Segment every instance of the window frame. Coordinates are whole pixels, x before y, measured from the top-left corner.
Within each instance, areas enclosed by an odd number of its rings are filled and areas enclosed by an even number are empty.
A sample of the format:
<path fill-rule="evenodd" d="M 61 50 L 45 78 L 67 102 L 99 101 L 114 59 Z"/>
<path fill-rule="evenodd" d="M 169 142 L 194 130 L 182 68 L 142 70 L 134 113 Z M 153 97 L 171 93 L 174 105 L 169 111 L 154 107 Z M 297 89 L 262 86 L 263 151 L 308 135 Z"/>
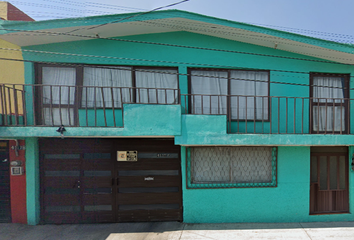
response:
<path fill-rule="evenodd" d="M 136 88 L 136 76 L 135 72 L 139 69 L 169 70 L 176 70 L 177 80 L 177 92 L 180 88 L 179 81 L 179 72 L 178 67 L 152 66 L 113 65 L 84 64 L 55 63 L 36 63 L 34 68 L 35 70 L 35 83 L 41 85 L 43 84 L 43 68 L 46 67 L 71 68 L 75 69 L 76 76 L 75 85 L 72 87 L 75 87 L 75 91 L 74 104 L 66 105 L 58 104 L 57 105 L 62 105 L 62 108 L 73 109 L 74 111 L 73 122 L 70 126 L 78 126 L 78 116 L 74 113 L 81 109 L 106 109 L 123 110 L 123 103 L 121 106 L 107 107 L 86 107 L 82 106 L 82 101 L 84 74 L 84 68 L 89 67 L 93 68 L 95 67 L 99 68 L 110 67 L 131 67 L 132 83 L 132 88 Z M 43 104 L 42 99 L 43 99 L 42 92 L 36 95 L 35 103 L 37 108 L 42 111 L 36 111 L 36 117 L 35 115 L 37 125 L 50 126 L 44 124 L 44 120 L 42 110 L 46 107 L 51 108 L 57 106 L 53 104 Z M 136 103 L 136 90 L 132 91 L 132 103 Z M 178 95 L 176 100 L 180 101 Z M 138 103 L 141 104 L 150 104 L 148 103 Z"/>
<path fill-rule="evenodd" d="M 191 162 L 192 162 L 191 155 L 191 148 L 195 147 L 202 148 L 210 148 L 210 146 L 195 146 L 191 147 L 186 147 L 186 156 L 185 154 L 186 162 L 186 189 L 204 189 L 227 188 L 256 188 L 273 187 L 277 187 L 277 174 L 278 152 L 278 148 L 274 146 L 265 146 L 272 148 L 272 181 L 268 183 L 192 183 L 191 178 L 192 173 Z M 215 147 L 231 147 L 229 146 L 212 146 Z M 233 147 L 244 147 L 242 146 L 230 146 Z M 263 147 L 261 146 L 252 146 L 255 147 Z"/>
<path fill-rule="evenodd" d="M 188 68 L 187 73 L 188 71 L 188 94 L 189 92 L 190 96 L 188 99 L 188 113 L 191 114 L 192 112 L 192 104 L 191 97 L 192 87 L 191 89 L 192 81 L 192 71 L 214 71 L 227 72 L 228 77 L 227 78 L 228 83 L 227 84 L 227 101 L 226 105 L 227 111 L 226 115 L 228 120 L 232 121 L 245 122 L 249 121 L 256 122 L 270 122 L 271 115 L 270 92 L 270 70 L 252 69 L 232 69 L 212 68 Z M 232 118 L 231 111 L 231 105 L 232 105 L 230 100 L 231 98 L 231 71 L 238 71 L 261 72 L 267 72 L 268 74 L 268 79 L 267 83 L 268 91 L 267 90 L 268 96 L 261 96 L 259 97 L 267 98 L 268 114 L 267 118 L 262 119 L 250 118 L 240 119 L 242 118 Z M 200 114 L 203 115 L 224 115 L 222 114 Z"/>
<path fill-rule="evenodd" d="M 349 118 L 350 114 L 349 101 L 348 101 L 350 94 L 349 90 L 350 82 L 350 74 L 341 74 L 325 73 L 311 72 L 310 75 L 310 86 L 309 93 L 310 99 L 309 118 L 310 116 L 309 122 L 310 120 L 309 129 L 311 134 L 325 134 L 329 133 L 338 134 L 346 134 L 350 133 L 350 125 Z M 313 83 L 314 77 L 343 77 L 345 82 L 344 97 L 343 103 L 339 103 L 333 102 L 334 103 L 320 102 L 314 102 L 313 92 L 314 88 Z M 343 106 L 345 109 L 344 121 L 345 123 L 345 131 L 334 131 L 334 129 L 331 131 L 324 130 L 326 131 L 313 130 L 314 125 L 313 122 L 313 109 L 314 105 L 319 107 L 329 105 L 327 104 L 332 104 L 333 107 Z"/>

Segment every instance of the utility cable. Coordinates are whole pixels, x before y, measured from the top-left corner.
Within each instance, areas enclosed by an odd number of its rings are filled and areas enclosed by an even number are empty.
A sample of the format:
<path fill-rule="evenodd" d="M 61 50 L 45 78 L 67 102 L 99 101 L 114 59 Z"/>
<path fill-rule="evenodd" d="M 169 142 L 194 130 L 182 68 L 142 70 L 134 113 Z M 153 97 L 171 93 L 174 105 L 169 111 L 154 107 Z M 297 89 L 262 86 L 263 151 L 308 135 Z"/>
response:
<path fill-rule="evenodd" d="M 104 26 L 108 24 L 118 23 L 119 22 L 132 18 L 143 15 L 145 15 L 152 12 L 166 8 L 181 4 L 185 2 L 191 1 L 189 0 L 183 0 L 181 1 L 164 6 L 156 8 L 152 10 L 145 12 L 139 13 L 135 15 L 134 15 L 124 18 L 115 21 L 109 22 L 111 23 L 106 23 L 96 26 L 88 28 L 86 29 L 88 30 Z"/>
<path fill-rule="evenodd" d="M 157 67 L 151 66 L 151 69 L 147 69 L 141 68 L 134 66 L 102 66 L 82 64 L 63 63 L 57 62 L 45 62 L 28 60 L 9 58 L 1 58 L 0 56 L 0 60 L 20 62 L 27 62 L 37 64 L 43 64 L 49 66 L 54 66 L 72 67 L 77 68 L 78 66 L 85 67 L 105 69 L 116 70 L 120 70 L 136 72 L 159 73 L 167 74 L 172 75 L 183 76 L 208 77 L 212 77 L 208 75 L 185 73 L 187 74 L 176 72 L 175 73 L 169 72 L 164 72 L 164 67 Z M 339 89 L 346 89 L 345 87 L 325 86 L 312 85 L 308 84 L 298 83 L 294 83 L 274 81 L 268 80 L 269 81 L 251 79 L 243 78 L 221 77 L 217 77 L 218 79 L 222 79 L 239 80 L 251 82 L 258 82 L 263 83 L 268 82 L 272 84 L 292 85 L 296 86 L 305 87 L 315 87 Z M 259 69 L 217 69 L 214 71 L 250 71 L 254 70 L 259 71 Z M 309 79 L 309 72 L 299 72 L 307 75 L 306 78 Z M 203 69 L 197 68 L 192 68 L 192 70 L 203 71 Z M 272 76 L 285 76 L 283 75 L 278 75 L 273 73 Z M 3 83 L 5 84 L 14 85 L 11 83 Z M 354 90 L 354 88 L 349 88 L 350 90 Z M 328 74 L 329 77 L 334 75 Z M 291 77 L 294 78 L 294 76 Z"/>
<path fill-rule="evenodd" d="M 222 52 L 234 53 L 241 54 L 250 55 L 254 55 L 266 57 L 278 58 L 295 60 L 315 62 L 328 63 L 343 65 L 348 65 L 352 66 L 352 64 L 341 63 L 325 60 L 319 60 L 302 58 L 282 56 L 276 55 L 265 54 L 246 52 L 239 51 L 233 50 L 219 49 L 203 47 L 191 46 L 174 44 L 143 41 L 133 40 L 128 39 L 114 38 L 94 36 L 85 35 L 69 33 L 57 32 L 42 31 L 36 30 L 28 30 L 12 29 L 8 29 L 4 28 L 1 30 L 10 31 L 16 31 L 31 32 L 43 34 L 54 35 L 63 35 L 82 38 L 97 39 L 102 39 L 114 41 L 118 41 L 134 43 L 140 43 L 144 44 L 157 45 L 171 47 L 185 48 L 190 49 L 204 50 Z M 352 61 L 352 59 L 334 58 L 341 60 L 348 60 Z M 307 53 L 296 52 L 301 54 L 305 54 Z"/>

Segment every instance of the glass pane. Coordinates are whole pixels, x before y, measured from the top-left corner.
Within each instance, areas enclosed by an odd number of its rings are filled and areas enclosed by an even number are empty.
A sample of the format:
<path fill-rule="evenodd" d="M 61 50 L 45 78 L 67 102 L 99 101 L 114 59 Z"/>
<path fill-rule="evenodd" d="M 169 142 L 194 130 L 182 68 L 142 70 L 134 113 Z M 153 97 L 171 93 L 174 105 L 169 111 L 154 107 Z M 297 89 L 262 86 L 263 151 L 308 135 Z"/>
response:
<path fill-rule="evenodd" d="M 337 156 L 330 156 L 330 160 L 329 158 L 330 164 L 330 189 L 332 190 L 337 189 Z"/>
<path fill-rule="evenodd" d="M 193 110 L 192 112 L 196 114 L 227 114 L 227 100 L 226 96 L 228 93 L 228 73 L 223 71 L 203 71 L 195 70 L 191 72 L 191 94 L 196 94 L 191 98 L 191 103 Z"/>
<path fill-rule="evenodd" d="M 58 108 L 53 108 L 51 109 L 46 107 L 44 108 L 43 109 L 44 121 L 44 125 L 52 126 L 52 125 L 56 126 L 65 125 L 65 126 L 70 125 L 68 126 L 74 125 L 74 109 L 72 108 L 64 108 L 66 107 Z"/>
<path fill-rule="evenodd" d="M 80 159 L 80 154 L 45 154 L 44 157 L 46 159 Z"/>
<path fill-rule="evenodd" d="M 123 102 L 130 102 L 131 94 L 129 88 L 132 87 L 132 79 L 131 68 L 125 67 L 117 67 L 111 66 L 106 68 L 100 67 L 84 67 L 83 85 L 82 94 L 82 107 L 97 107 L 101 108 L 104 104 L 106 108 L 116 107 L 121 107 Z"/>
<path fill-rule="evenodd" d="M 147 176 L 151 175 L 155 176 L 170 175 L 179 175 L 179 171 L 177 170 L 134 170 L 128 171 L 130 170 L 123 170 L 125 171 L 120 171 L 118 172 L 119 176 Z"/>
<path fill-rule="evenodd" d="M 268 147 L 193 147 L 191 150 L 191 179 L 192 183 L 268 183 L 272 181 L 272 148 Z"/>
<path fill-rule="evenodd" d="M 84 171 L 84 176 L 111 176 L 112 174 L 112 172 L 110 171 Z"/>
<path fill-rule="evenodd" d="M 56 86 L 44 86 L 42 94 L 43 96 L 43 103 L 50 104 L 48 103 L 57 104 L 74 104 L 75 94 L 76 72 L 76 68 L 62 67 L 42 67 L 42 85 L 58 85 Z"/>
<path fill-rule="evenodd" d="M 84 206 L 84 211 L 111 211 L 112 209 L 112 205 L 88 205 Z"/>
<path fill-rule="evenodd" d="M 321 156 L 320 159 L 320 190 L 326 190 L 328 189 L 327 182 L 327 178 L 328 174 L 327 169 L 327 156 Z"/>
<path fill-rule="evenodd" d="M 46 206 L 45 208 L 46 212 L 79 212 L 80 210 L 80 206 Z"/>
<path fill-rule="evenodd" d="M 343 89 L 345 86 L 344 78 L 340 77 L 321 76 L 317 76 L 313 78 L 313 93 L 314 101 L 317 102 L 317 101 L 322 102 L 339 102 L 344 101 L 340 98 L 344 98 L 344 93 Z M 315 98 L 320 98 L 318 99 Z"/>
<path fill-rule="evenodd" d="M 231 95 L 246 96 L 251 96 L 249 97 L 235 97 L 232 99 L 236 101 L 231 101 L 231 111 L 232 119 L 254 119 L 261 120 L 264 116 L 268 119 L 268 107 L 267 98 L 262 98 L 261 96 L 267 97 L 269 93 L 268 92 L 268 72 L 254 71 L 231 71 L 230 91 Z"/>
<path fill-rule="evenodd" d="M 180 208 L 179 204 L 150 204 L 146 205 L 119 205 L 119 210 L 149 210 L 166 209 L 178 209 Z"/>
<path fill-rule="evenodd" d="M 231 148 L 230 155 L 231 160 L 232 158 L 231 165 L 232 169 L 231 170 L 231 181 L 238 183 L 268 183 L 272 181 L 272 148 L 268 147 L 242 147 L 238 148 Z"/>
<path fill-rule="evenodd" d="M 85 153 L 83 157 L 85 159 L 111 159 L 111 154 L 109 153 Z"/>
<path fill-rule="evenodd" d="M 317 107 L 319 106 L 313 106 L 313 130 L 316 131 L 345 131 L 345 107 L 335 107 L 333 112 L 333 106 L 328 105 L 330 106 L 323 106 Z"/>
<path fill-rule="evenodd" d="M 314 183 L 318 181 L 317 168 L 317 158 L 316 156 L 312 156 L 311 159 L 311 183 Z"/>
<path fill-rule="evenodd" d="M 178 83 L 177 70 L 161 69 L 135 69 L 135 76 L 136 86 L 137 88 L 136 93 L 137 103 L 151 103 L 170 104 L 177 103 L 177 91 L 173 89 L 178 89 Z M 172 89 L 170 90 L 158 90 L 156 89 Z"/>
<path fill-rule="evenodd" d="M 76 177 L 80 176 L 80 171 L 45 171 L 45 176 L 57 177 L 58 176 L 71 176 Z"/>
<path fill-rule="evenodd" d="M 118 191 L 120 193 L 151 193 L 164 192 L 162 193 L 171 192 L 178 192 L 179 190 L 179 188 L 177 187 L 158 187 L 154 188 L 119 188 Z"/>
<path fill-rule="evenodd" d="M 344 156 L 340 156 L 339 161 L 339 188 L 342 189 L 346 189 L 346 158 Z"/>

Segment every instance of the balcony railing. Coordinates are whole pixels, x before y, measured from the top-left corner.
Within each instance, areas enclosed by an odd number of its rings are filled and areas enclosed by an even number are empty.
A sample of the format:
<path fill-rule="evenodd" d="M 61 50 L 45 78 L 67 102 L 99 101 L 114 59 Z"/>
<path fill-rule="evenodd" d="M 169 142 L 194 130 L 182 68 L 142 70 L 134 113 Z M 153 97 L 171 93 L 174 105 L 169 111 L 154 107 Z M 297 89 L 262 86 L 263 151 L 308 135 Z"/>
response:
<path fill-rule="evenodd" d="M 214 95 L 188 94 L 181 94 L 181 103 L 184 108 L 184 114 L 217 115 L 227 115 L 227 127 L 228 133 L 268 134 L 346 134 L 350 133 L 349 106 L 353 103 L 354 99 L 340 98 L 319 98 L 268 96 Z"/>
<path fill-rule="evenodd" d="M 350 134 L 350 126 L 349 108 L 354 103 L 354 99 L 342 98 L 320 98 L 298 97 L 264 96 L 218 95 L 180 94 L 179 89 L 123 87 L 71 86 L 47 85 L 36 84 L 32 85 L 0 84 L 0 126 L 61 126 L 59 125 L 78 127 L 123 127 L 123 104 L 166 104 L 181 105 L 183 114 L 214 115 L 226 115 L 228 133 L 267 134 Z"/>
<path fill-rule="evenodd" d="M 1 126 L 58 126 L 62 125 L 67 126 L 94 127 L 123 127 L 123 104 L 133 103 L 138 104 L 180 104 L 179 93 L 179 89 L 157 88 L 117 87 L 105 87 L 49 85 L 43 85 L 39 84 L 31 85 L 14 85 L 2 84 L 0 86 L 1 116 Z"/>
<path fill-rule="evenodd" d="M 0 121 L 0 125 L 7 126 L 12 126 L 27 125 L 26 113 L 25 115 L 26 109 L 25 92 L 23 86 L 15 85 L 8 85 L 0 84 L 0 112 L 1 116 Z"/>

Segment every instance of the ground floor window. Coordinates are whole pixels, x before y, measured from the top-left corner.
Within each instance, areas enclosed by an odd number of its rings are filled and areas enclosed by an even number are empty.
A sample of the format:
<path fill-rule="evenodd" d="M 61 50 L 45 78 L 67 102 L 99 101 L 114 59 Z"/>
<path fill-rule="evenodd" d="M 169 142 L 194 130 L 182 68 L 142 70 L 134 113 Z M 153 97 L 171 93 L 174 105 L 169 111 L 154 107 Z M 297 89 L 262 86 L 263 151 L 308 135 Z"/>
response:
<path fill-rule="evenodd" d="M 187 181 L 188 188 L 212 188 L 235 187 L 272 187 L 276 186 L 276 171 L 277 147 L 192 147 L 187 149 Z"/>

